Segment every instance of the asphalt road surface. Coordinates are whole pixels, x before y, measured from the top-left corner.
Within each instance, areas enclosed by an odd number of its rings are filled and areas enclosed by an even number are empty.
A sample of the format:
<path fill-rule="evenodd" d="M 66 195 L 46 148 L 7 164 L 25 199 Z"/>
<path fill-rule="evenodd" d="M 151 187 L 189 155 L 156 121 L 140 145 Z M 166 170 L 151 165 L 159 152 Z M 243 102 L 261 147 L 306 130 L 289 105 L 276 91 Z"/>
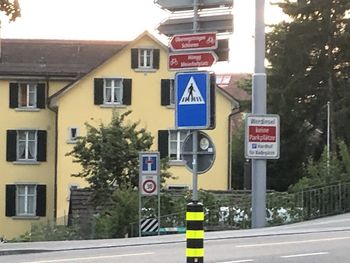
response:
<path fill-rule="evenodd" d="M 308 263 L 350 263 L 350 215 L 343 216 L 320 220 L 282 227 L 243 231 L 230 231 L 210 233 L 206 233 L 205 246 L 205 263 L 241 263 L 245 262 L 268 263 L 295 263 L 299 262 Z M 86 247 L 70 248 L 69 242 L 64 243 L 66 248 L 56 252 L 32 253 L 0 256 L 0 263 L 90 263 L 111 262 L 132 263 L 138 262 L 143 263 L 186 263 L 185 252 L 185 240 L 183 235 L 158 238 L 161 242 L 153 243 L 158 237 L 138 239 L 145 241 L 141 244 L 131 244 L 109 247 L 105 245 L 96 249 L 97 245 Z M 45 242 L 45 245 L 49 248 L 55 249 L 56 243 Z"/>

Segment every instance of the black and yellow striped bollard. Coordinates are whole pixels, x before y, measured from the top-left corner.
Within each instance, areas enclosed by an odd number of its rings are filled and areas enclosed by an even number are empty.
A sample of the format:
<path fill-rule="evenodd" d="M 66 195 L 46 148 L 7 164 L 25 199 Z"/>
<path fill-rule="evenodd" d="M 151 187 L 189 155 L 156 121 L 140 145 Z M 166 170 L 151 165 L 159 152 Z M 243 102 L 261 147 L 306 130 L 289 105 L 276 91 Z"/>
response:
<path fill-rule="evenodd" d="M 192 202 L 187 205 L 186 220 L 187 224 L 186 233 L 186 253 L 187 263 L 204 263 L 204 230 L 203 225 L 204 219 L 203 204 L 195 202 Z"/>

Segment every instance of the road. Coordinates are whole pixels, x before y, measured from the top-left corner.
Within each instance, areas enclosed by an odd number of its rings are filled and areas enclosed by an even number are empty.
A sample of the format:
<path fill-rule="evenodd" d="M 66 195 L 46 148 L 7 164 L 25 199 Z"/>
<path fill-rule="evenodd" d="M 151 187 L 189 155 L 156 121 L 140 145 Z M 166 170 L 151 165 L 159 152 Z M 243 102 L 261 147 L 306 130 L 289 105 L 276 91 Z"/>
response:
<path fill-rule="evenodd" d="M 270 263 L 276 262 L 281 263 L 310 263 L 314 262 L 321 263 L 350 263 L 350 215 L 343 217 L 337 217 L 281 227 L 253 230 L 231 231 L 206 233 L 205 245 L 205 263 L 239 263 L 243 262 Z M 109 247 L 105 244 L 99 248 L 92 246 L 88 248 L 74 248 L 76 243 L 72 243 L 72 250 L 68 250 L 70 242 L 63 243 L 68 247 L 57 252 L 43 253 L 35 253 L 1 256 L 0 262 L 13 263 L 73 263 L 77 262 L 88 263 L 112 262 L 133 263 L 137 262 L 148 263 L 181 263 L 186 262 L 185 255 L 185 242 L 183 234 L 169 237 L 158 237 L 162 241 L 155 243 L 156 237 L 139 239 L 144 240 L 143 244 L 129 244 Z M 45 243 L 49 246 L 57 243 Z"/>

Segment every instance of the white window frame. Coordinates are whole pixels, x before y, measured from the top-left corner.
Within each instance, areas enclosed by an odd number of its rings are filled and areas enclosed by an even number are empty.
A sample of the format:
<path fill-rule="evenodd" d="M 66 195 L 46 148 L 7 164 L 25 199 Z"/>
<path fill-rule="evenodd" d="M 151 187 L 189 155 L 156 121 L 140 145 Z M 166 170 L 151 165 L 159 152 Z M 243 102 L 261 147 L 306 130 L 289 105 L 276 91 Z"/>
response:
<path fill-rule="evenodd" d="M 37 185 L 31 184 L 26 185 L 22 184 L 18 184 L 20 185 L 16 185 L 16 215 L 19 216 L 36 216 L 36 211 L 37 191 Z M 24 188 L 24 192 L 22 195 L 20 189 L 20 188 Z M 29 188 L 33 188 L 35 189 L 31 189 L 33 193 L 29 193 Z M 24 208 L 24 211 L 19 211 L 20 207 Z M 23 206 L 20 205 L 20 202 L 22 202 L 22 199 L 24 203 Z M 31 208 L 32 206 L 33 211 L 29 211 L 30 206 Z M 31 205 L 30 202 L 34 202 Z"/>
<path fill-rule="evenodd" d="M 121 78 L 106 78 L 104 79 L 103 94 L 103 98 L 104 104 L 118 104 L 118 105 L 123 103 L 123 79 Z M 108 90 L 110 90 L 110 99 L 108 99 L 107 89 Z M 119 93 L 116 100 L 115 101 L 115 97 L 116 93 Z M 112 84 L 109 86 L 107 86 L 107 82 L 109 82 Z"/>
<path fill-rule="evenodd" d="M 68 138 L 67 142 L 70 143 L 76 143 L 77 141 L 77 137 L 79 137 L 80 132 L 78 127 L 69 127 L 68 130 Z M 74 128 L 76 130 L 75 134 L 75 138 L 73 135 L 73 132 Z"/>
<path fill-rule="evenodd" d="M 170 96 L 169 100 L 170 102 L 170 106 L 175 106 L 176 99 L 175 96 L 175 81 L 176 80 L 172 79 L 170 81 Z"/>
<path fill-rule="evenodd" d="M 37 130 L 17 130 L 17 136 L 16 143 L 17 147 L 16 151 L 17 155 L 17 160 L 20 161 L 36 161 L 37 157 L 37 150 L 38 152 L 37 146 L 37 142 L 38 138 L 37 134 Z M 24 142 L 24 158 L 21 158 L 20 153 L 20 143 L 23 142 Z M 20 139 L 20 133 L 24 133 L 25 139 Z M 30 133 L 34 133 L 34 139 L 29 139 Z M 33 158 L 29 158 L 30 152 L 32 150 L 33 152 L 32 151 Z M 30 150 L 30 143 L 34 143 L 33 148 Z"/>
<path fill-rule="evenodd" d="M 155 49 L 149 48 L 140 48 L 138 54 L 138 62 L 139 68 L 144 69 L 153 69 L 153 50 Z"/>
<path fill-rule="evenodd" d="M 37 108 L 37 84 L 31 83 L 19 83 L 18 94 L 18 107 L 21 108 Z M 22 97 L 22 89 L 26 89 L 26 92 L 25 105 L 22 105 L 23 98 Z M 32 101 L 31 100 L 31 95 L 33 96 Z M 34 105 L 29 105 L 32 104 Z"/>
<path fill-rule="evenodd" d="M 169 130 L 168 143 L 168 149 L 169 157 L 170 161 L 183 161 L 183 159 L 181 159 L 181 149 L 184 141 L 186 137 L 190 132 L 189 130 Z M 175 142 L 176 146 L 176 155 L 174 158 L 172 155 L 172 144 L 173 146 Z M 172 134 L 173 134 L 176 133 L 176 138 L 174 141 L 172 138 Z M 182 135 L 186 134 L 183 137 L 182 139 L 181 136 Z"/>

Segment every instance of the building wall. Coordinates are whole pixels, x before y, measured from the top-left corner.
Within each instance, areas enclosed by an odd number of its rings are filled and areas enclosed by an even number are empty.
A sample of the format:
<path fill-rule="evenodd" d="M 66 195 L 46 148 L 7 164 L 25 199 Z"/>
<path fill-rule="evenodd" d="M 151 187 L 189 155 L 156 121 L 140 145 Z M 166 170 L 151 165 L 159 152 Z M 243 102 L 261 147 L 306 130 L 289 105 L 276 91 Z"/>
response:
<path fill-rule="evenodd" d="M 65 155 L 73 149 L 74 144 L 68 141 L 68 127 L 78 128 L 80 135 L 84 136 L 86 132 L 85 123 L 98 127 L 101 122 L 106 124 L 111 121 L 113 110 L 122 113 L 128 110 L 132 110 L 132 114 L 127 117 L 132 122 L 140 122 L 139 128 L 145 127 L 154 137 L 154 144 L 151 150 L 158 150 L 159 142 L 157 136 L 159 130 L 173 130 L 175 123 L 174 118 L 175 114 L 173 106 L 161 106 L 161 79 L 173 79 L 175 74 L 167 70 L 167 49 L 147 35 L 135 40 L 126 48 L 81 79 L 55 99 L 55 112 L 47 108 L 36 111 L 18 111 L 9 107 L 9 81 L 0 81 L 1 122 L 0 131 L 0 146 L 3 150 L 0 154 L 0 166 L 2 172 L 0 178 L 0 198 L 5 201 L 0 202 L 0 236 L 10 239 L 30 230 L 30 226 L 34 223 L 52 221 L 56 214 L 58 223 L 66 224 L 68 219 L 69 199 L 71 186 L 86 187 L 87 183 L 81 178 L 71 177 L 81 169 L 79 164 L 73 162 L 72 158 Z M 232 108 L 231 101 L 220 92 L 216 94 L 216 128 L 207 132 L 214 142 L 216 150 L 216 158 L 213 167 L 206 173 L 199 176 L 199 188 L 204 189 L 226 190 L 229 186 L 228 157 L 228 118 Z M 16 164 L 6 161 L 6 130 L 19 128 L 37 129 L 47 131 L 47 161 L 36 164 Z M 5 217 L 6 201 L 6 185 L 16 184 L 31 183 L 46 185 L 46 216 L 38 217 Z M 132 79 L 132 98 L 131 105 L 127 106 L 106 107 L 94 104 L 94 78 L 116 77 Z M 159 69 L 150 71 L 140 71 L 131 68 L 131 48 L 155 48 L 160 50 L 160 64 Z M 191 188 L 192 182 L 192 174 L 185 167 L 183 163 L 175 165 L 172 161 L 170 171 L 178 179 L 166 181 L 166 186 L 186 186 Z M 66 86 L 70 82 L 57 80 L 46 83 L 47 95 L 51 96 Z M 55 157 L 57 151 L 57 189 L 55 189 Z M 56 211 L 55 210 L 55 190 L 57 190 Z"/>
<path fill-rule="evenodd" d="M 0 151 L 0 165 L 1 169 L 0 184 L 0 220 L 0 237 L 5 237 L 8 239 L 18 236 L 29 230 L 33 223 L 46 222 L 49 220 L 53 221 L 54 215 L 53 211 L 54 205 L 54 197 L 53 199 L 54 187 L 55 139 L 55 114 L 51 110 L 47 108 L 36 111 L 21 111 L 9 107 L 9 82 L 17 82 L 14 80 L 8 81 L 3 79 L 0 83 L 1 120 L 0 133 L 0 147 L 3 151 Z M 25 129 L 35 129 L 47 131 L 47 150 L 46 155 L 48 159 L 44 162 L 39 162 L 35 164 L 18 164 L 14 162 L 10 162 L 6 160 L 7 142 L 7 130 Z M 46 185 L 46 217 L 9 217 L 5 216 L 6 202 L 6 185 L 21 184 L 35 184 Z M 59 82 L 48 83 L 51 87 L 49 94 L 50 96 L 68 83 L 60 80 Z"/>
<path fill-rule="evenodd" d="M 106 124 L 110 122 L 113 110 L 121 113 L 132 109 L 132 114 L 128 116 L 128 120 L 135 122 L 140 121 L 139 127 L 145 127 L 155 138 L 152 150 L 157 150 L 158 144 L 157 138 L 158 130 L 174 129 L 175 122 L 174 118 L 175 114 L 174 107 L 161 106 L 160 79 L 174 78 L 175 72 L 169 72 L 167 68 L 167 51 L 156 45 L 154 41 L 146 37 L 135 43 L 84 78 L 59 99 L 58 128 L 58 201 L 57 217 L 61 223 L 66 223 L 69 206 L 69 185 L 75 185 L 82 187 L 87 186 L 83 179 L 70 176 L 80 170 L 80 166 L 72 162 L 72 158 L 64 155 L 73 149 L 74 144 L 66 144 L 68 127 L 78 127 L 81 135 L 86 135 L 86 130 L 84 125 L 85 121 L 96 127 L 102 122 Z M 218 91 L 216 99 L 217 103 L 217 123 L 217 129 L 208 132 L 214 141 L 217 150 L 215 164 L 206 174 L 200 175 L 199 188 L 206 189 L 224 190 L 228 189 L 228 117 L 232 108 L 231 102 Z M 112 108 L 94 105 L 94 91 L 93 87 L 94 78 L 119 77 L 132 79 L 132 100 L 131 105 Z M 139 72 L 130 68 L 130 48 L 149 47 L 160 48 L 160 69 L 153 72 Z M 167 181 L 167 185 L 192 186 L 192 174 L 182 165 L 172 165 L 169 171 L 179 179 Z"/>

